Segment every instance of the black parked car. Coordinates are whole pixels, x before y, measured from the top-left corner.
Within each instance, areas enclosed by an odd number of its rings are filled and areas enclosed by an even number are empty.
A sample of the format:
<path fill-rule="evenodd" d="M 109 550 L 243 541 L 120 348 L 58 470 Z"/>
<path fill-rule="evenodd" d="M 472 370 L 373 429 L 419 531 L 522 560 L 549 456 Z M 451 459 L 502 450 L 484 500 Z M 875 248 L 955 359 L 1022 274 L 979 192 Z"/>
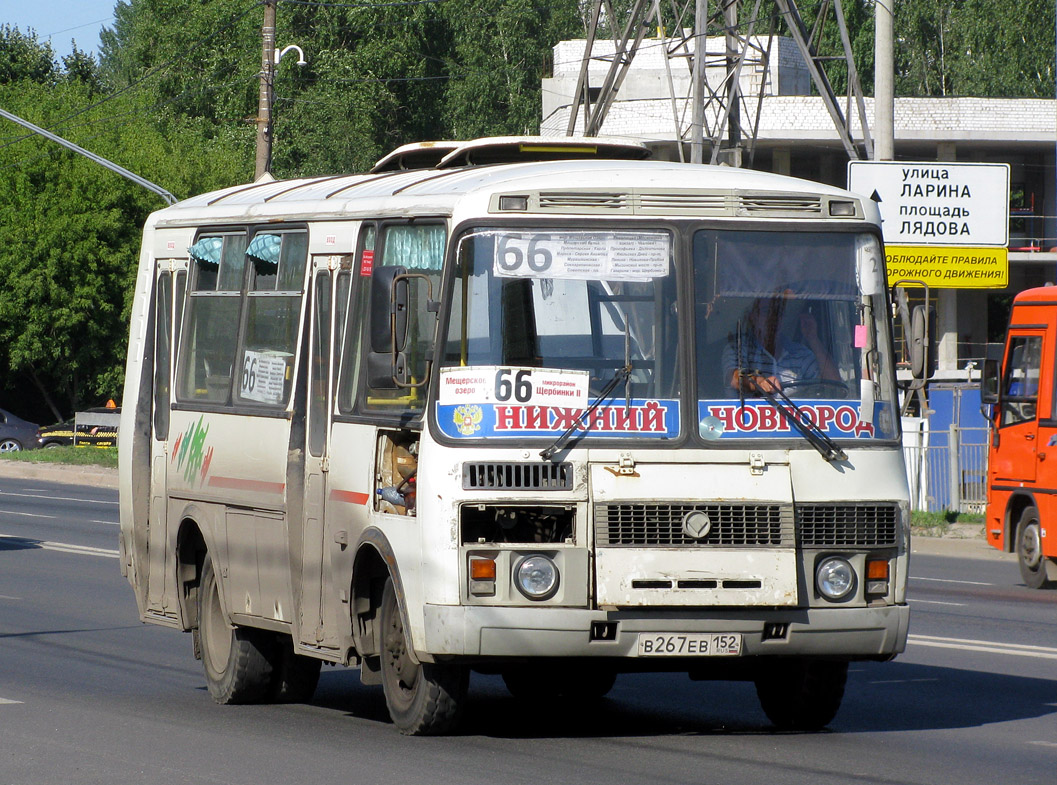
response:
<path fill-rule="evenodd" d="M 16 451 L 35 448 L 38 444 L 37 440 L 38 426 L 15 416 L 6 410 L 0 409 L 0 452 Z"/>
<path fill-rule="evenodd" d="M 78 413 L 78 417 L 39 429 L 38 445 L 42 448 L 46 448 L 72 445 L 81 446 L 110 447 L 116 446 L 118 428 L 116 420 L 120 413 L 120 408 L 94 407 Z M 113 423 L 92 424 L 92 419 L 101 420 L 114 420 Z M 91 415 L 100 415 L 94 419 Z M 77 425 L 78 420 L 81 424 Z"/>

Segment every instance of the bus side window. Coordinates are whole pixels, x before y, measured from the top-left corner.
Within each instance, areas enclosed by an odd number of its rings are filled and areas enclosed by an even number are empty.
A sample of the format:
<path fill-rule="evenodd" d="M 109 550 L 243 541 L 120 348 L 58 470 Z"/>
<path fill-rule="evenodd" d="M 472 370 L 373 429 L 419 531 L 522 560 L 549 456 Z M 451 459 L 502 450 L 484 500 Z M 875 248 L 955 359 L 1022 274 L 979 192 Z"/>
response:
<path fill-rule="evenodd" d="M 187 301 L 187 314 L 182 325 L 177 378 L 177 400 L 227 404 L 230 400 L 231 379 L 239 320 L 243 271 L 247 238 L 244 232 L 234 232 L 200 237 L 189 250 L 193 267 Z"/>
<path fill-rule="evenodd" d="M 425 281 L 415 280 L 408 288 L 409 294 L 407 332 L 404 348 L 411 381 L 420 385 L 425 380 L 436 331 L 436 313 L 427 309 L 430 288 L 435 298 L 438 294 L 446 240 L 445 227 L 440 224 L 391 224 L 383 226 L 381 233 L 380 262 L 373 267 L 404 267 L 408 273 L 428 275 L 433 287 L 427 286 Z M 425 393 L 421 386 L 389 388 L 371 388 L 369 379 L 365 381 L 366 391 L 360 406 L 366 410 L 396 414 L 421 411 L 425 403 Z M 370 300 L 370 289 L 365 278 L 361 280 L 357 301 L 362 307 L 357 316 L 366 323 L 361 340 L 364 354 L 372 350 L 369 326 L 372 318 L 367 307 Z"/>
<path fill-rule="evenodd" d="M 1036 415 L 1041 360 L 1042 336 L 1013 336 L 1010 341 L 1003 387 L 1001 419 L 1000 425 L 1005 426 L 1035 419 Z"/>
<path fill-rule="evenodd" d="M 357 253 L 352 265 L 354 278 L 345 287 L 344 301 L 341 294 L 341 278 L 339 282 L 338 318 L 343 324 L 340 367 L 337 396 L 339 411 L 344 414 L 352 412 L 356 403 L 356 394 L 360 378 L 361 356 L 360 350 L 367 320 L 366 306 L 370 293 L 370 277 L 373 267 L 377 229 L 373 224 L 365 224 L 361 230 Z"/>
<path fill-rule="evenodd" d="M 172 273 L 166 270 L 160 273 L 155 290 L 156 304 L 155 331 L 154 406 L 154 426 L 155 438 L 163 441 L 168 438 L 169 423 L 172 321 Z"/>
<path fill-rule="evenodd" d="M 238 378 L 236 392 L 240 402 L 278 406 L 286 405 L 292 386 L 293 363 L 299 327 L 307 257 L 308 237 L 304 230 L 268 231 L 254 235 L 246 250 L 249 271 L 244 324 L 238 358 Z"/>

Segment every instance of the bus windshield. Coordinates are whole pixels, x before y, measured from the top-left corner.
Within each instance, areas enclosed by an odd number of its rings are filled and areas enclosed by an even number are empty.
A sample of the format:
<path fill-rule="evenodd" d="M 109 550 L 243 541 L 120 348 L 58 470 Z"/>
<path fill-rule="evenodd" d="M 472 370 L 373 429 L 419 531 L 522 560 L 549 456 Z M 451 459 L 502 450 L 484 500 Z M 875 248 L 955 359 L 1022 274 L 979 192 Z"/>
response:
<path fill-rule="evenodd" d="M 700 231 L 694 234 L 695 330 L 700 435 L 706 439 L 795 435 L 788 422 L 792 416 L 809 421 L 831 438 L 893 438 L 896 434 L 894 387 L 887 351 L 888 328 L 877 241 L 873 236 L 835 233 L 733 231 Z M 769 392 L 794 402 L 783 408 Z"/>
<path fill-rule="evenodd" d="M 871 235 L 822 232 L 698 230 L 692 234 L 692 273 L 680 279 L 677 234 L 669 230 L 478 228 L 460 237 L 451 300 L 452 304 L 438 382 L 437 423 L 450 438 L 553 437 L 571 428 L 586 438 L 676 438 L 687 406 L 701 439 L 804 438 L 804 425 L 815 426 L 827 439 L 893 439 L 897 433 L 893 375 L 886 349 L 889 340 L 879 242 Z M 678 302 L 687 285 L 692 286 L 695 309 L 680 333 Z M 681 346 L 693 345 L 695 378 L 691 384 Z"/>
<path fill-rule="evenodd" d="M 653 436 L 670 439 L 678 434 L 680 382 L 675 276 L 671 235 L 667 231 L 479 229 L 461 237 L 452 296 L 452 307 L 439 381 L 438 422 L 444 433 L 455 438 L 501 436 L 553 436 L 572 425 L 572 417 L 589 406 L 608 387 L 610 392 L 591 413 L 591 436 Z M 617 385 L 610 383 L 629 365 L 630 369 Z"/>

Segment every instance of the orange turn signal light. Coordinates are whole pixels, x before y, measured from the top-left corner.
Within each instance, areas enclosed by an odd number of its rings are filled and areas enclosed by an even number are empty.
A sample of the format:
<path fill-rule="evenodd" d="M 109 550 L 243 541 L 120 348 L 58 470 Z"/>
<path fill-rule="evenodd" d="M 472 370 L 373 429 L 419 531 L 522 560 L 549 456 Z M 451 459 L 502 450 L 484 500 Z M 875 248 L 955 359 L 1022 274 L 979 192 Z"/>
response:
<path fill-rule="evenodd" d="M 871 560 L 867 562 L 867 580 L 887 580 L 889 577 L 889 562 L 886 560 Z"/>
<path fill-rule="evenodd" d="M 494 559 L 476 558 L 470 559 L 470 578 L 475 581 L 496 580 L 496 564 Z"/>

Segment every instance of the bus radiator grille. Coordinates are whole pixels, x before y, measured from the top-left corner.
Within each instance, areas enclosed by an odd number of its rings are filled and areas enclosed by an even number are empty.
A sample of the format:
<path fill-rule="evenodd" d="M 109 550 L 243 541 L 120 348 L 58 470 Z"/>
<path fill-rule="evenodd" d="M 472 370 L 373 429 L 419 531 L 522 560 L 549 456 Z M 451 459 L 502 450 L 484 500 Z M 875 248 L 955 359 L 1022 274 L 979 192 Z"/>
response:
<path fill-rule="evenodd" d="M 571 490 L 573 486 L 573 466 L 569 463 L 531 462 L 463 462 L 462 478 L 464 490 L 519 490 L 558 491 Z"/>
<path fill-rule="evenodd" d="M 888 504 L 875 505 L 842 503 L 844 504 L 799 504 L 795 507 L 801 543 L 805 547 L 890 547 L 896 545 L 899 514 L 897 506 Z"/>
<path fill-rule="evenodd" d="M 600 546 L 674 546 L 791 547 L 794 542 L 793 512 L 791 506 L 775 503 L 747 504 L 622 504 L 596 504 L 595 511 L 596 543 Z M 710 524 L 706 533 L 696 539 L 684 531 L 683 522 L 687 515 L 695 511 L 706 512 Z"/>

